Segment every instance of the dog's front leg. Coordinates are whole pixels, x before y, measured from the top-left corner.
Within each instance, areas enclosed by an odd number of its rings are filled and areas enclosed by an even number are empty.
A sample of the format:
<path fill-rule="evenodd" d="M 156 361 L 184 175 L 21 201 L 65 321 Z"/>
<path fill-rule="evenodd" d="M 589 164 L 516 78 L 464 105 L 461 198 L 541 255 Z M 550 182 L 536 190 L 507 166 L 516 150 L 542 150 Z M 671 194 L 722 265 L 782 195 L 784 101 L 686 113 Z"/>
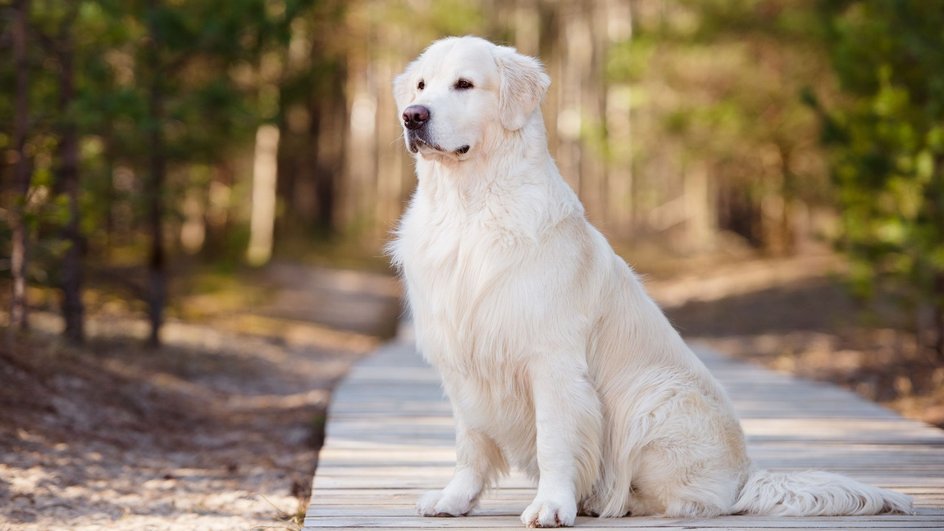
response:
<path fill-rule="evenodd" d="M 601 408 L 596 394 L 580 368 L 559 366 L 552 362 L 561 360 L 553 357 L 531 365 L 530 371 L 536 426 L 536 451 L 540 476 L 536 497 L 521 515 L 522 522 L 529 527 L 550 527 L 573 526 L 577 511 L 577 495 L 583 496 L 599 467 L 602 421 Z"/>
<path fill-rule="evenodd" d="M 457 458 L 456 468 L 453 477 L 444 489 L 428 492 L 422 496 L 417 505 L 418 513 L 424 516 L 459 516 L 467 514 L 476 506 L 483 490 L 495 477 L 500 472 L 508 468 L 500 450 L 491 438 L 480 432 L 466 428 L 461 422 L 457 420 L 456 442 Z"/>

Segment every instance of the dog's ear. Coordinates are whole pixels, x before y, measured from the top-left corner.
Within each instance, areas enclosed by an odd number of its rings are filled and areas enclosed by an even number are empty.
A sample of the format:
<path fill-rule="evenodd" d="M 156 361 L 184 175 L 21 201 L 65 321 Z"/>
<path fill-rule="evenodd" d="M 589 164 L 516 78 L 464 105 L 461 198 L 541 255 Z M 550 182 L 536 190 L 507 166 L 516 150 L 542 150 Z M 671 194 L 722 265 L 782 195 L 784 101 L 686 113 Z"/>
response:
<path fill-rule="evenodd" d="M 545 72 L 543 66 L 537 59 L 520 54 L 512 47 L 498 46 L 495 54 L 500 76 L 499 108 L 502 125 L 509 130 L 517 130 L 524 126 L 530 116 L 539 106 L 550 85 L 550 78 Z"/>
<path fill-rule="evenodd" d="M 409 103 L 413 87 L 413 78 L 418 67 L 419 58 L 409 64 L 404 71 L 393 80 L 393 93 L 397 106 L 397 110 L 402 110 Z"/>

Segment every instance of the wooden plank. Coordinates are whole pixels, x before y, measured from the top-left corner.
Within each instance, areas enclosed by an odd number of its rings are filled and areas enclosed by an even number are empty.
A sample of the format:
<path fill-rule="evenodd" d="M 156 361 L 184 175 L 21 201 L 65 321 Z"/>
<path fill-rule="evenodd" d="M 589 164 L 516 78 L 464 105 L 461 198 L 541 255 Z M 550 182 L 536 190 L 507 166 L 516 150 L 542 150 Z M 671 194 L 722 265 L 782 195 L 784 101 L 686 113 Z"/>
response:
<path fill-rule="evenodd" d="M 646 517 L 611 519 L 602 519 L 587 517 L 577 517 L 576 528 L 602 529 L 625 528 L 688 530 L 699 529 L 719 530 L 726 529 L 938 529 L 944 528 L 944 515 L 917 515 L 904 519 L 892 519 L 888 517 L 857 518 L 846 517 L 766 518 L 733 516 L 699 520 L 662 519 Z M 376 516 L 365 515 L 306 518 L 306 524 L 323 528 L 386 528 L 425 529 L 432 528 L 519 529 L 523 527 L 515 515 L 476 514 L 471 516 L 455 518 L 426 518 L 414 516 L 393 517 L 384 515 Z"/>
<path fill-rule="evenodd" d="M 441 488 L 450 477 L 455 457 L 453 426 L 449 404 L 444 400 L 436 373 L 423 362 L 408 342 L 390 343 L 355 367 L 335 392 L 329 414 L 326 443 L 321 452 L 304 529 L 326 528 L 343 529 L 522 529 L 518 516 L 535 492 L 529 480 L 517 473 L 503 479 L 498 488 L 486 494 L 473 516 L 459 518 L 421 518 L 414 514 L 414 502 L 425 489 Z M 897 489 L 916 497 L 916 515 L 884 515 L 876 517 L 808 518 L 781 518 L 738 516 L 692 520 L 648 518 L 597 519 L 580 517 L 576 525 L 583 529 L 628 528 L 666 530 L 687 529 L 734 530 L 757 529 L 944 529 L 944 432 L 910 420 L 831 385 L 809 382 L 728 358 L 707 349 L 697 349 L 700 356 L 725 386 L 742 418 L 751 456 L 760 467 L 782 470 L 823 469 L 838 472 L 880 486 Z"/>

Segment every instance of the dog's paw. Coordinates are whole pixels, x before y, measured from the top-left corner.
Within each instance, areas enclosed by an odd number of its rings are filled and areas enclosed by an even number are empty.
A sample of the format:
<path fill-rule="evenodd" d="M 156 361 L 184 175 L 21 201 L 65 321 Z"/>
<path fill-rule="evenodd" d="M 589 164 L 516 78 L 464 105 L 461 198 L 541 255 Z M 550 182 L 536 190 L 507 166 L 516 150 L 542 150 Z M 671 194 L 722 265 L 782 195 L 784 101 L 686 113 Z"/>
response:
<path fill-rule="evenodd" d="M 521 520 L 527 527 L 532 528 L 568 527 L 574 525 L 577 509 L 575 500 L 571 498 L 566 498 L 558 500 L 539 496 L 525 509 L 521 516 Z"/>
<path fill-rule="evenodd" d="M 438 490 L 425 493 L 420 499 L 417 504 L 417 512 L 422 516 L 435 516 L 439 517 L 454 516 L 463 516 L 469 513 L 474 507 L 474 500 L 467 497 L 452 495 L 447 494 L 444 490 Z"/>

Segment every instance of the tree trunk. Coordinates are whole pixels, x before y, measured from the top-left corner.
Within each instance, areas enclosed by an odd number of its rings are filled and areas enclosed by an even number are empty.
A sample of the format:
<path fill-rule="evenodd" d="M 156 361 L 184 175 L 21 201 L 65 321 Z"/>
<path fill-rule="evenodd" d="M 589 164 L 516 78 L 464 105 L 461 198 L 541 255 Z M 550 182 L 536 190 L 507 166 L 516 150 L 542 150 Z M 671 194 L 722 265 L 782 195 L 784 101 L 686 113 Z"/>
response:
<path fill-rule="evenodd" d="M 82 240 L 79 219 L 79 193 L 78 136 L 74 120 L 71 116 L 70 107 L 75 97 L 74 46 L 71 21 L 64 23 L 61 39 L 59 43 L 60 80 L 59 109 L 61 119 L 59 151 L 60 162 L 58 179 L 59 185 L 68 198 L 69 216 L 62 235 L 68 246 L 63 258 L 61 276 L 62 313 L 65 323 L 64 335 L 73 343 L 80 343 L 84 341 L 84 308 L 82 300 Z"/>
<path fill-rule="evenodd" d="M 931 332 L 933 335 L 932 350 L 933 349 L 938 361 L 944 363 L 944 272 L 937 272 L 934 278 L 931 299 L 931 305 L 932 315 Z"/>
<path fill-rule="evenodd" d="M 14 18 L 11 30 L 12 35 L 15 71 L 14 120 L 12 141 L 16 158 L 13 170 L 13 196 L 9 222 L 12 234 L 11 257 L 11 270 L 13 281 L 11 308 L 11 330 L 28 330 L 28 307 L 26 297 L 28 253 L 28 229 L 24 217 L 31 176 L 26 146 L 29 129 L 29 61 L 27 49 L 29 4 L 29 0 L 15 0 L 14 5 Z"/>
<path fill-rule="evenodd" d="M 317 211 L 316 216 L 316 225 L 323 236 L 336 233 L 336 207 L 338 196 L 338 184 L 345 166 L 345 141 L 347 137 L 347 118 L 334 110 L 346 106 L 343 83 L 346 73 L 341 67 L 332 74 L 330 93 L 327 103 L 317 102 L 312 105 L 313 110 L 319 105 L 327 105 L 320 112 L 312 113 L 314 119 L 325 122 L 316 130 L 312 130 L 311 144 L 317 152 L 314 168 L 315 187 Z M 327 135 L 320 134 L 324 131 L 332 131 Z"/>
<path fill-rule="evenodd" d="M 944 270 L 938 268 L 934 277 L 931 299 L 934 320 L 932 324 L 932 331 L 935 335 L 933 347 L 939 362 L 944 363 Z M 939 235 L 944 237 L 944 155 L 938 154 L 934 160 L 933 180 L 929 189 L 932 199 L 931 215 Z"/>
<path fill-rule="evenodd" d="M 118 200 L 118 194 L 115 188 L 115 160 L 114 135 L 111 125 L 107 124 L 102 136 L 103 142 L 103 155 L 104 173 L 107 177 L 107 183 L 104 192 L 104 200 L 107 207 L 105 212 L 104 229 L 104 242 L 100 243 L 102 246 L 102 253 L 104 257 L 110 258 L 116 236 L 115 225 L 115 206 Z"/>
<path fill-rule="evenodd" d="M 634 228 L 635 204 L 633 190 L 633 130 L 634 117 L 631 108 L 633 84 L 625 81 L 616 82 L 606 78 L 604 100 L 606 108 L 603 114 L 606 131 L 606 141 L 608 157 L 605 208 L 609 233 L 621 239 L 628 239 Z M 606 34 L 607 38 L 606 50 L 611 50 L 616 44 L 630 42 L 633 38 L 633 6 L 629 0 L 608 0 L 604 10 Z"/>
<path fill-rule="evenodd" d="M 150 38 L 148 55 L 151 80 L 148 101 L 150 123 L 149 142 L 150 157 L 149 164 L 149 177 L 146 189 L 146 198 L 148 206 L 148 224 L 150 235 L 150 247 L 147 267 L 148 297 L 148 312 L 150 324 L 149 345 L 155 347 L 160 345 L 160 330 L 163 323 L 167 281 L 163 226 L 164 209 L 163 197 L 166 168 L 166 157 L 163 130 L 164 112 L 163 71 L 160 53 L 162 44 L 153 12 L 148 23 Z M 149 11 L 155 11 L 157 2 L 153 0 L 149 2 Z"/>
<path fill-rule="evenodd" d="M 254 266 L 261 266 L 268 262 L 272 256 L 274 228 L 277 202 L 278 156 L 280 132 L 276 126 L 268 124 L 258 126 L 254 151 L 250 229 L 250 238 L 247 254 L 247 261 Z"/>

